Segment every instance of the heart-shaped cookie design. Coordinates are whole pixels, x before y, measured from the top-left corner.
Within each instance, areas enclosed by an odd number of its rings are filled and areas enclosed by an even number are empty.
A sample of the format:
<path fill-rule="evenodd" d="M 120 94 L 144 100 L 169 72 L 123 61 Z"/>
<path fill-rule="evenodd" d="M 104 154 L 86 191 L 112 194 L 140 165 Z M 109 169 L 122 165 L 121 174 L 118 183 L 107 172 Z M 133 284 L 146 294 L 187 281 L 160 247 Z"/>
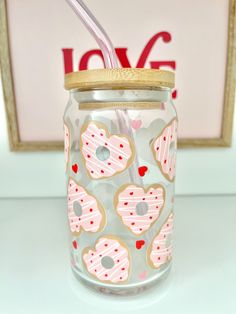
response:
<path fill-rule="evenodd" d="M 78 171 L 78 165 L 77 164 L 73 164 L 72 167 L 73 172 L 76 174 Z"/>
<path fill-rule="evenodd" d="M 88 232 L 94 232 L 101 231 L 105 224 L 106 220 L 105 216 L 105 212 L 102 206 L 96 198 L 88 193 L 85 188 L 77 184 L 74 180 L 70 178 L 68 185 L 68 216 L 70 228 L 72 233 L 76 235 L 80 234 L 81 229 Z"/>
<path fill-rule="evenodd" d="M 143 240 L 137 240 L 136 243 L 136 247 L 138 250 L 142 248 L 145 244 L 145 241 Z"/>
<path fill-rule="evenodd" d="M 142 121 L 140 120 L 132 120 L 131 123 L 132 128 L 135 129 L 135 130 L 140 128 L 142 123 Z"/>
<path fill-rule="evenodd" d="M 148 167 L 146 166 L 142 166 L 138 168 L 139 175 L 142 177 L 145 175 L 148 170 Z"/>
<path fill-rule="evenodd" d="M 130 141 L 126 136 L 120 135 L 110 135 L 106 128 L 103 124 L 96 122 L 92 121 L 82 127 L 81 132 L 81 150 L 82 154 L 88 174 L 88 175 L 94 179 L 98 179 L 107 178 L 117 174 L 125 170 L 131 163 L 133 159 L 134 155 L 133 150 L 133 146 Z"/>
<path fill-rule="evenodd" d="M 91 247 L 84 250 L 82 258 L 86 268 L 88 272 L 94 276 L 99 280 L 105 282 L 117 283 L 126 281 L 128 278 L 130 270 L 130 255 L 128 249 L 124 243 L 119 239 L 112 236 L 103 236 L 96 242 L 94 251 Z"/>
<path fill-rule="evenodd" d="M 152 144 L 152 149 L 154 157 L 162 173 L 167 180 L 172 181 L 174 180 L 175 176 L 176 165 L 177 143 L 177 119 L 173 119 L 165 128 L 162 132 L 157 138 L 153 140 Z"/>
<path fill-rule="evenodd" d="M 162 226 L 161 229 L 152 241 L 147 251 L 147 258 L 149 263 L 151 267 L 156 268 L 158 268 L 169 261 L 172 257 L 172 244 L 173 222 L 173 212 L 171 212 L 171 213 L 165 222 Z"/>
<path fill-rule="evenodd" d="M 142 187 L 133 184 L 131 185 L 126 185 L 120 188 L 116 193 L 114 201 L 114 205 L 118 214 L 121 218 L 123 223 L 136 235 L 140 235 L 149 229 L 152 224 L 157 220 L 164 206 L 165 198 L 165 190 L 161 185 L 155 184 L 148 187 L 147 191 Z"/>

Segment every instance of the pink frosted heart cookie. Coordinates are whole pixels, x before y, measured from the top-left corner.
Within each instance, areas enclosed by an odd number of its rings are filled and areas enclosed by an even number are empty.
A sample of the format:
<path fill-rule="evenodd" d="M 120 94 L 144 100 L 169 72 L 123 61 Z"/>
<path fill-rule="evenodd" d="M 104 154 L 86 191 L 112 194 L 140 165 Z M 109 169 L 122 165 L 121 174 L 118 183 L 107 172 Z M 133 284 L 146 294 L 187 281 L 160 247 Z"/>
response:
<path fill-rule="evenodd" d="M 151 226 L 158 218 L 164 206 L 165 198 L 165 192 L 164 188 L 160 185 L 156 184 L 149 186 L 147 190 L 142 187 L 132 184 L 123 186 L 119 189 L 115 196 L 114 207 L 115 205 L 116 210 L 122 221 L 135 235 L 139 235 L 147 231 Z"/>
<path fill-rule="evenodd" d="M 64 154 L 65 158 L 66 168 L 67 170 L 67 166 L 69 161 L 69 157 L 70 143 L 70 134 L 69 129 L 65 123 L 64 124 Z"/>
<path fill-rule="evenodd" d="M 85 188 L 77 184 L 74 180 L 70 178 L 68 185 L 68 218 L 71 232 L 76 235 L 80 234 L 81 230 L 89 232 L 96 232 L 100 231 L 104 228 L 106 220 L 105 216 L 105 212 L 102 206 L 96 198 L 88 193 Z"/>
<path fill-rule="evenodd" d="M 172 259 L 172 244 L 173 222 L 173 212 L 171 212 L 171 213 L 161 228 L 159 232 L 154 238 L 149 247 L 147 251 L 147 258 L 149 263 L 151 267 L 156 268 L 158 268 Z"/>
<path fill-rule="evenodd" d="M 83 261 L 88 272 L 99 280 L 105 282 L 116 283 L 120 283 L 125 281 L 128 279 L 130 271 L 130 255 L 128 249 L 124 243 L 119 239 L 112 236 L 106 236 L 99 238 L 95 245 L 95 249 L 90 248 L 86 248 L 83 253 Z"/>
<path fill-rule="evenodd" d="M 104 125 L 100 123 L 93 121 L 83 126 L 81 132 L 81 150 L 87 171 L 90 177 L 94 179 L 99 179 L 111 177 L 125 170 L 131 163 L 133 159 L 133 149 L 132 145 L 130 141 L 126 136 L 120 135 L 109 135 L 109 133 Z"/>
<path fill-rule="evenodd" d="M 162 173 L 168 181 L 173 181 L 175 177 L 176 165 L 177 140 L 177 119 L 173 119 L 165 128 L 161 134 L 157 138 L 153 140 L 152 145 L 152 149 L 154 157 Z"/>

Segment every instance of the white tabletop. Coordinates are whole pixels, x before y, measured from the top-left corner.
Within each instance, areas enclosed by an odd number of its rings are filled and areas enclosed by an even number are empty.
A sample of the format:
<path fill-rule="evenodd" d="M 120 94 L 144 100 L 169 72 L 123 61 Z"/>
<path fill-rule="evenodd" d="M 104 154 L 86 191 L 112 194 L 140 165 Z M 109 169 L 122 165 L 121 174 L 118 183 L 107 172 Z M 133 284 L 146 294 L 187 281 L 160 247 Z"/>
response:
<path fill-rule="evenodd" d="M 133 297 L 119 297 L 105 296 L 89 290 L 76 281 L 70 271 L 68 244 L 65 200 L 59 199 L 34 199 L 0 200 L 0 314 L 32 314 L 37 313 L 44 314 L 77 313 L 92 314 L 139 313 L 201 314 L 236 313 L 236 196 L 226 196 L 224 197 L 180 197 L 176 198 L 175 215 L 175 243 L 173 268 L 170 275 L 163 285 Z"/>

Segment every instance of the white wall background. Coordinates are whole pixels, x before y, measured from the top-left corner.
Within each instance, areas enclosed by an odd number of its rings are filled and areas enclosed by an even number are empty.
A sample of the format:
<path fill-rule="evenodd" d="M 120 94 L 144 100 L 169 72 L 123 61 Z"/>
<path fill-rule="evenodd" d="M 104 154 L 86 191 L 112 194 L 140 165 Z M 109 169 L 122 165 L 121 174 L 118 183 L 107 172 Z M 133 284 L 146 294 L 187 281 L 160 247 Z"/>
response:
<path fill-rule="evenodd" d="M 23 153 L 9 152 L 6 118 L 1 84 L 0 86 L 0 197 L 40 197 L 65 196 L 64 156 L 62 152 Z M 176 189 L 177 195 L 184 194 L 236 194 L 236 114 L 235 116 L 233 144 L 231 148 L 191 149 L 179 149 L 178 158 Z"/>

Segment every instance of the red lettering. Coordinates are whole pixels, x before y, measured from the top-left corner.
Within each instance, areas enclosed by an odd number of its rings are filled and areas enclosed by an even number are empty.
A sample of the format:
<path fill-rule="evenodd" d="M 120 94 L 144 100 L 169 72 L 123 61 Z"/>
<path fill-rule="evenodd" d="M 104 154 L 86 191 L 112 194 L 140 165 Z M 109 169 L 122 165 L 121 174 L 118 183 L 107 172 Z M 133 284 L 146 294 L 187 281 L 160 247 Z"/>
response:
<path fill-rule="evenodd" d="M 169 67 L 173 70 L 177 69 L 176 68 L 176 62 L 174 61 L 151 61 L 150 63 L 150 67 L 153 69 L 160 69 L 162 67 Z"/>
<path fill-rule="evenodd" d="M 92 56 L 99 56 L 103 62 L 105 68 L 105 66 L 104 61 L 102 53 L 100 49 L 93 49 L 95 50 L 91 50 L 85 53 L 81 58 L 79 65 L 79 70 L 86 70 L 88 69 L 88 65 L 89 61 Z"/>
<path fill-rule="evenodd" d="M 156 34 L 148 41 L 148 42 L 143 50 L 143 51 L 140 57 L 136 66 L 136 68 L 144 68 L 145 66 L 146 61 L 152 49 L 156 42 L 159 38 L 163 38 L 161 39 L 166 43 L 170 42 L 171 41 L 171 37 L 170 33 L 166 32 L 160 32 Z"/>
<path fill-rule="evenodd" d="M 63 54 L 64 66 L 64 74 L 66 74 L 72 72 L 73 72 L 73 49 L 71 48 L 66 48 L 62 49 Z"/>
<path fill-rule="evenodd" d="M 127 52 L 128 48 L 116 48 L 115 50 L 121 66 L 124 68 L 131 68 L 131 65 L 127 55 Z"/>

